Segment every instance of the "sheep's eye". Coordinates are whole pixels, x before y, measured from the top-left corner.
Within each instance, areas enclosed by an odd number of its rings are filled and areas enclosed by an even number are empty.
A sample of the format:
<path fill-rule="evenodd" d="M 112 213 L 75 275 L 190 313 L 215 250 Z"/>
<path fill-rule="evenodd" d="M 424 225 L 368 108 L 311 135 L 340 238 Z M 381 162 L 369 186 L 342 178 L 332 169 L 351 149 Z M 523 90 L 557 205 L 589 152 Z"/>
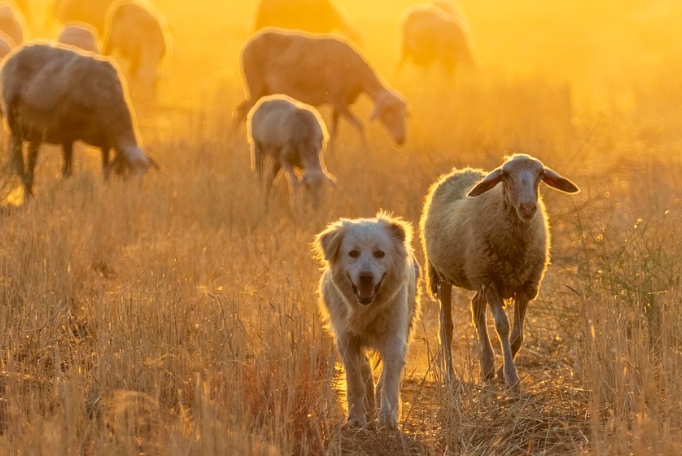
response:
<path fill-rule="evenodd" d="M 360 252 L 356 250 L 352 250 L 347 254 L 352 258 L 356 258 L 360 256 Z"/>
<path fill-rule="evenodd" d="M 374 252 L 374 257 L 377 258 L 383 258 L 385 256 L 385 252 L 381 251 L 382 250 L 378 250 Z"/>

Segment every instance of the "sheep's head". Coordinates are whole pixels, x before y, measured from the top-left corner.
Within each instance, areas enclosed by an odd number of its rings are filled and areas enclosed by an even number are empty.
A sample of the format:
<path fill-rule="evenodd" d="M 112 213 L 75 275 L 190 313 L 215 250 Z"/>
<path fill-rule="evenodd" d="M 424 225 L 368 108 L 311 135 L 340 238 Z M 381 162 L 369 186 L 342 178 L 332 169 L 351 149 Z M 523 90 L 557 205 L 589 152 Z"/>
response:
<path fill-rule="evenodd" d="M 116 151 L 116 158 L 109 164 L 109 168 L 114 170 L 116 173 L 125 177 L 132 177 L 137 180 L 141 181 L 149 168 L 153 168 L 158 169 L 158 164 L 151 158 L 147 156 L 139 146 L 135 145 L 122 148 Z"/>
<path fill-rule="evenodd" d="M 387 90 L 379 95 L 375 100 L 375 106 L 369 120 L 379 119 L 382 124 L 388 129 L 394 140 L 397 145 L 402 145 L 406 137 L 406 128 L 407 104 L 403 98 L 394 92 Z"/>
<path fill-rule="evenodd" d="M 301 183 L 306 190 L 311 199 L 312 206 L 315 208 L 319 207 L 325 188 L 328 185 L 335 188 L 337 185 L 335 177 L 327 172 L 322 167 L 310 170 L 305 170 L 301 178 Z"/>
<path fill-rule="evenodd" d="M 541 181 L 554 188 L 567 193 L 575 193 L 579 191 L 578 187 L 568 179 L 561 176 L 554 171 L 544 166 L 539 160 L 527 155 L 519 154 L 509 157 L 503 165 L 495 169 L 469 191 L 467 196 L 475 197 L 483 194 L 502 182 L 506 201 L 515 211 L 519 219 L 525 222 L 532 220 L 537 212 L 538 206 L 538 188 Z"/>

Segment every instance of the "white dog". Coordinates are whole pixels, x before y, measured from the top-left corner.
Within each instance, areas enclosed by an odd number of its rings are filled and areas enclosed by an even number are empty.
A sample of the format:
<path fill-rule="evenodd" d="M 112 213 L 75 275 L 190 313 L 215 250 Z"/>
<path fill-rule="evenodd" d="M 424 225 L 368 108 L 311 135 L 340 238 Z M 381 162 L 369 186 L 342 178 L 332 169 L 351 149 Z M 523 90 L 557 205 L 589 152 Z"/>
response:
<path fill-rule="evenodd" d="M 348 426 L 365 426 L 368 419 L 374 418 L 376 404 L 372 369 L 364 348 L 374 349 L 380 357 L 383 367 L 376 391 L 376 400 L 379 404 L 379 423 L 393 429 L 397 428 L 399 408 L 399 390 L 411 329 L 418 313 L 417 284 L 420 270 L 412 250 L 412 228 L 409 223 L 380 212 L 375 219 L 341 219 L 331 224 L 315 237 L 314 250 L 325 266 L 319 286 L 322 308 L 328 319 L 341 355 L 346 373 L 348 408 Z"/>

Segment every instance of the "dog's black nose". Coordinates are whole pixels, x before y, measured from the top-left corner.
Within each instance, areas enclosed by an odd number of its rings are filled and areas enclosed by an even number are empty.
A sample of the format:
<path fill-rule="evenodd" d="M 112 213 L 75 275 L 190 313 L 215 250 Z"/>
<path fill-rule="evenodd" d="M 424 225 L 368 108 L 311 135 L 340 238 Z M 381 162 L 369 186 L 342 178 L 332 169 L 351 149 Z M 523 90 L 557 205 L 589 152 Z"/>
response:
<path fill-rule="evenodd" d="M 370 272 L 361 272 L 358 278 L 360 287 L 367 286 L 373 286 L 374 278 L 373 274 Z"/>

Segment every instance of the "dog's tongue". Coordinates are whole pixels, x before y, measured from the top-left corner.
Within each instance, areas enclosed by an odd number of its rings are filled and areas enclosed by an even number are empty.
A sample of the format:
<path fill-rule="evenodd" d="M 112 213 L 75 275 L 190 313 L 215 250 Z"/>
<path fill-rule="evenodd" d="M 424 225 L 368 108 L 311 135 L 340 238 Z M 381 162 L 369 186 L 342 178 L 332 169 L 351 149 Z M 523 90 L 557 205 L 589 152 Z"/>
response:
<path fill-rule="evenodd" d="M 375 290 L 375 286 L 370 283 L 366 284 L 362 284 L 358 286 L 358 296 L 359 300 L 364 301 L 371 300 L 374 298 Z"/>

